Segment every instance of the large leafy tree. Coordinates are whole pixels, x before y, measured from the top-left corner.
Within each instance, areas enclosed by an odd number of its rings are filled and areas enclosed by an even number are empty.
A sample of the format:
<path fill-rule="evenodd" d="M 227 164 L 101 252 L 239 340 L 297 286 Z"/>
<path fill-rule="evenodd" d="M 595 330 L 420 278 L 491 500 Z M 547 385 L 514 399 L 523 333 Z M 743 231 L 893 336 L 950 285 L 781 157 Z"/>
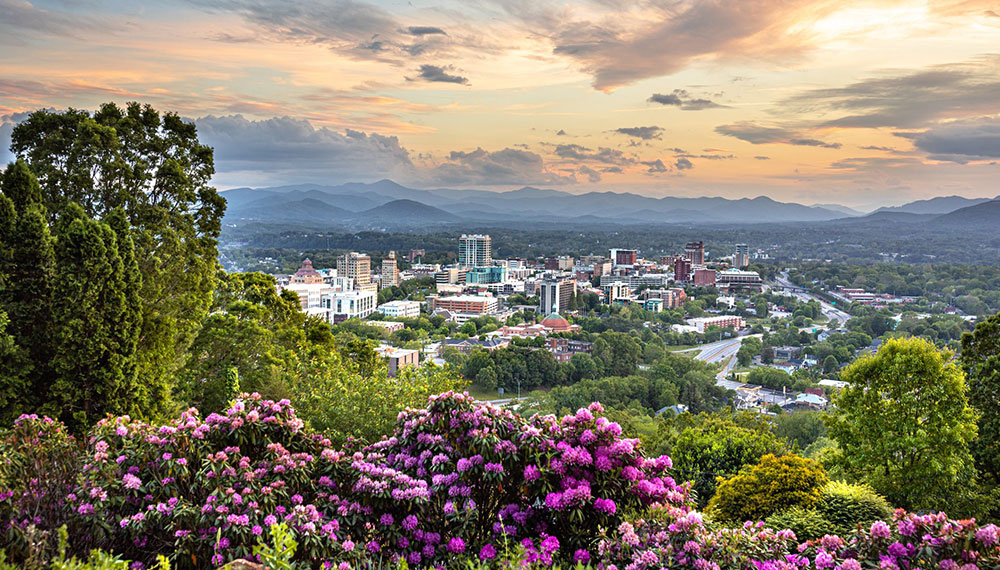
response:
<path fill-rule="evenodd" d="M 138 372 L 162 408 L 167 408 L 174 373 L 184 362 L 187 349 L 210 305 L 217 266 L 217 242 L 226 201 L 208 184 L 214 172 L 212 149 L 198 142 L 195 126 L 172 113 L 161 114 L 148 106 L 130 103 L 123 109 L 110 102 L 94 113 L 72 109 L 65 112 L 37 111 L 13 130 L 11 150 L 39 177 L 41 201 L 54 221 L 70 203 L 79 204 L 87 216 L 101 218 L 120 208 L 131 229 L 139 280 L 140 324 Z"/>
<path fill-rule="evenodd" d="M 890 340 L 875 354 L 861 358 L 841 372 L 841 379 L 850 384 L 835 397 L 836 409 L 828 416 L 829 434 L 840 445 L 835 461 L 857 480 L 866 482 L 897 506 L 912 509 L 943 509 L 952 506 L 952 500 L 975 475 L 969 447 L 976 434 L 975 411 L 969 406 L 964 374 L 947 351 L 942 351 L 926 340 L 911 338 Z"/>
<path fill-rule="evenodd" d="M 993 484 L 1000 484 L 1000 313 L 980 322 L 972 333 L 965 333 L 962 338 L 960 363 L 968 378 L 970 404 L 979 412 L 978 429 L 978 437 L 972 448 L 978 469 L 993 480 Z"/>

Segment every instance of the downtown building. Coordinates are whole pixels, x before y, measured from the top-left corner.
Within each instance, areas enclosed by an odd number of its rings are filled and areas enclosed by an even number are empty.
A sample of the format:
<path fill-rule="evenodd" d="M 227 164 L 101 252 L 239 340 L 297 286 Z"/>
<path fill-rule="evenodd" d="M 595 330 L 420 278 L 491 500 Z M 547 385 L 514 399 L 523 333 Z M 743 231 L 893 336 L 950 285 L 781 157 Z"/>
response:
<path fill-rule="evenodd" d="M 489 266 L 493 264 L 492 251 L 492 242 L 489 235 L 479 234 L 468 235 L 464 234 L 459 239 L 459 248 L 458 265 L 461 267 L 476 267 Z"/>

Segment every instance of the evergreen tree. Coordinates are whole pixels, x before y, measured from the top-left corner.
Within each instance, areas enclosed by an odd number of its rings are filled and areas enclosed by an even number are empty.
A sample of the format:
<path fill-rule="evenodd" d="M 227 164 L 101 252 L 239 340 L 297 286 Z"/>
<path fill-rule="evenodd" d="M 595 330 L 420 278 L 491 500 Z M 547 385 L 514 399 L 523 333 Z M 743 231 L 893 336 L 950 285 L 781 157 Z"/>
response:
<path fill-rule="evenodd" d="M 53 311 L 56 327 L 54 340 L 59 349 L 52 356 L 53 377 L 43 410 L 62 419 L 72 429 L 84 429 L 107 413 L 141 415 L 153 403 L 141 398 L 134 365 L 138 322 L 127 313 L 135 308 L 129 305 L 126 272 L 115 233 L 107 223 L 87 218 L 78 208 L 57 240 Z"/>

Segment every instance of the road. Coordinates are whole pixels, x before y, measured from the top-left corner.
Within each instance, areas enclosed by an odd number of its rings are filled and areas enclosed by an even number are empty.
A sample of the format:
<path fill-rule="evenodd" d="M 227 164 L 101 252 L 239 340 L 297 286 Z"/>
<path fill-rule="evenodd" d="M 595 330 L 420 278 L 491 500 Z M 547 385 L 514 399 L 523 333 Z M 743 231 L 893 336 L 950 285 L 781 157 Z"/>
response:
<path fill-rule="evenodd" d="M 775 277 L 776 284 L 781 287 L 791 289 L 790 294 L 805 302 L 811 300 L 815 300 L 820 304 L 823 315 L 829 320 L 835 319 L 842 325 L 851 318 L 849 314 L 839 309 L 801 288 L 788 281 L 786 272 Z"/>

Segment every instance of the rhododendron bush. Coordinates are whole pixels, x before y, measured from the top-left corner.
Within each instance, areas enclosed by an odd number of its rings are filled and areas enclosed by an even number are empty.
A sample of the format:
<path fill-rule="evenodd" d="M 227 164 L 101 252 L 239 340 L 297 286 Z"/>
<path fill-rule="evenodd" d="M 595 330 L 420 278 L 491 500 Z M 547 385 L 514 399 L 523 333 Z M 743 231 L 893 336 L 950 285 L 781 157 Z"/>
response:
<path fill-rule="evenodd" d="M 898 511 L 891 526 L 881 521 L 844 538 L 831 536 L 801 544 L 790 530 L 774 532 L 757 523 L 734 529 L 708 527 L 689 500 L 687 487 L 670 478 L 669 458 L 644 458 L 637 441 L 622 437 L 620 426 L 602 417 L 599 403 L 560 419 L 536 416 L 527 418 L 452 392 L 431 398 L 427 409 L 403 411 L 393 436 L 365 448 L 336 448 L 323 436 L 307 431 L 287 402 L 271 402 L 254 395 L 237 400 L 227 412 L 202 418 L 192 409 L 165 426 L 154 426 L 122 417 L 105 420 L 93 428 L 84 447 L 74 449 L 60 425 L 44 418 L 23 417 L 0 443 L 0 510 L 6 547 L 15 557 L 24 555 L 25 539 L 32 524 L 45 533 L 66 524 L 74 553 L 102 547 L 134 562 L 133 567 L 151 566 L 159 553 L 168 556 L 178 568 L 211 568 L 232 560 L 254 557 L 254 546 L 270 537 L 269 529 L 281 523 L 294 532 L 296 558 L 311 567 L 366 568 L 400 560 L 417 567 L 465 565 L 467 559 L 491 563 L 514 545 L 527 565 L 590 563 L 604 570 L 671 568 L 773 570 L 799 568 L 858 570 L 862 568 L 967 570 L 999 566 L 997 528 L 935 515 L 918 516 Z M 57 464 L 73 464 L 73 469 L 47 469 Z"/>
<path fill-rule="evenodd" d="M 543 562 L 563 552 L 589 560 L 600 528 L 616 528 L 624 515 L 656 503 L 684 505 L 688 491 L 668 476 L 669 458 L 644 459 L 637 440 L 622 438 L 620 426 L 594 414 L 602 411 L 598 403 L 560 420 L 550 416 L 526 418 L 451 392 L 432 398 L 427 409 L 402 412 L 394 436 L 363 449 L 336 449 L 320 435 L 307 433 L 287 401 L 271 402 L 252 394 L 236 402 L 226 413 L 202 417 L 191 409 L 169 425 L 155 426 L 122 417 L 101 421 L 91 432 L 75 479 L 64 481 L 65 493 L 40 495 L 26 486 L 5 491 L 0 502 L 10 544 L 31 524 L 50 529 L 67 524 L 74 549 L 104 548 L 136 561 L 152 562 L 158 553 L 170 556 L 178 567 L 203 567 L 249 556 L 268 526 L 285 521 L 295 532 L 302 560 L 356 564 L 363 559 L 405 557 L 411 565 L 443 564 L 460 554 L 491 558 L 502 542 L 522 542 L 529 555 Z M 10 438 L 52 439 L 59 424 L 31 417 L 21 419 Z M 44 505 L 57 515 L 37 517 L 38 505 Z"/>

